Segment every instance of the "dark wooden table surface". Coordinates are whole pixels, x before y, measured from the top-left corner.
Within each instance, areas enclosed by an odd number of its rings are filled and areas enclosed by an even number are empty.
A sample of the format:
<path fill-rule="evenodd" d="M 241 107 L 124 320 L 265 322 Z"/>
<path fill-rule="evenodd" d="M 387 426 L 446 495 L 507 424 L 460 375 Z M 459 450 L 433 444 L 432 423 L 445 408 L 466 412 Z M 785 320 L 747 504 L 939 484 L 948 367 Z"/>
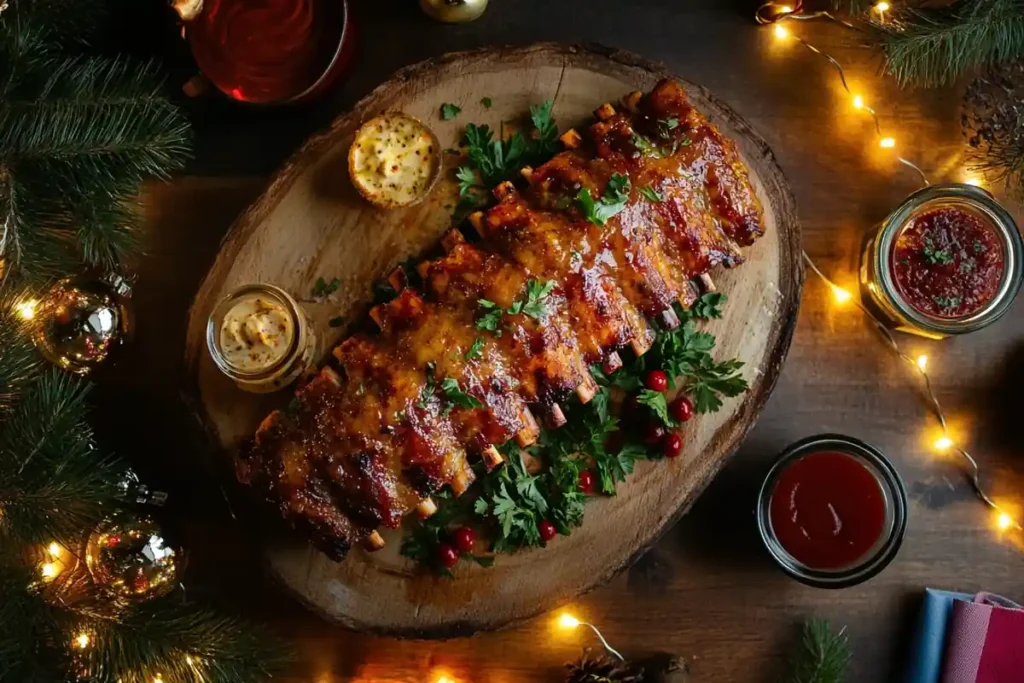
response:
<path fill-rule="evenodd" d="M 228 226 L 261 189 L 268 176 L 304 139 L 399 67 L 447 51 L 493 44 L 547 40 L 602 43 L 638 52 L 711 89 L 750 121 L 771 144 L 796 193 L 807 253 L 840 282 L 853 282 L 861 236 L 918 185 L 915 176 L 875 145 L 868 118 L 854 113 L 829 65 L 794 43 L 783 44 L 752 23 L 746 3 L 633 0 L 495 0 L 483 19 L 468 25 L 440 26 L 419 15 L 412 0 L 354 0 L 361 50 L 349 80 L 313 108 L 258 112 L 210 102 L 190 104 L 197 131 L 197 157 L 185 176 L 147 191 L 148 253 L 139 263 L 136 337 L 117 365 L 98 378 L 96 424 L 100 438 L 134 463 L 143 477 L 173 494 L 167 515 L 191 552 L 192 599 L 213 601 L 234 612 L 262 620 L 297 644 L 301 658 L 285 681 L 429 681 L 441 667 L 460 681 L 560 680 L 560 667 L 592 640 L 584 633 L 554 634 L 551 614 L 506 631 L 446 642 L 399 641 L 355 634 L 321 621 L 292 602 L 263 577 L 258 554 L 258 530 L 233 523 L 218 486 L 218 455 L 208 450 L 178 397 L 186 309 Z M 659 649 L 687 656 L 694 681 L 776 681 L 802 620 L 817 615 L 845 627 L 855 649 L 850 681 L 883 681 L 898 672 L 915 610 L 925 587 L 992 591 L 1024 599 L 1024 545 L 996 531 L 990 513 L 972 496 L 957 462 L 930 449 L 937 431 L 909 376 L 854 309 L 833 307 L 822 283 L 809 274 L 794 343 L 778 387 L 750 438 L 686 516 L 636 566 L 574 604 L 575 613 L 600 625 L 610 642 L 629 655 Z M 909 530 L 901 553 L 887 570 L 862 586 L 831 592 L 801 586 L 776 570 L 758 543 L 752 510 L 756 488 L 776 452 L 798 438 L 825 431 L 848 433 L 874 443 L 894 459 L 911 494 Z M 953 431 L 984 463 L 986 482 L 1009 504 L 1024 506 L 1024 465 L 1020 458 L 1019 390 L 1024 378 L 1024 303 L 1020 302 L 1002 322 L 968 337 L 936 343 L 907 339 L 908 350 L 929 353 L 938 393 L 951 414 Z M 859 44 L 859 36 L 825 23 L 791 28 L 843 60 L 855 88 L 873 103 L 904 154 L 918 162 L 934 181 L 963 179 L 958 89 L 903 91 L 879 75 L 880 57 Z"/>

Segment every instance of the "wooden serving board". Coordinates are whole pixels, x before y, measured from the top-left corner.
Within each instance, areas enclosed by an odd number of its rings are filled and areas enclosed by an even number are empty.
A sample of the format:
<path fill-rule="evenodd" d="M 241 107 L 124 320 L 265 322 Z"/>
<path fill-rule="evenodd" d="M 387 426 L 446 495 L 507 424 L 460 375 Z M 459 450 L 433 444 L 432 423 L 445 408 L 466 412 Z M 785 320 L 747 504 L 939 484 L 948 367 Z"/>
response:
<path fill-rule="evenodd" d="M 464 124 L 520 121 L 531 105 L 551 98 L 561 130 L 586 122 L 595 108 L 634 89 L 648 90 L 665 72 L 632 54 L 547 44 L 514 49 L 489 49 L 449 55 L 405 68 L 308 143 L 279 172 L 261 198 L 234 224 L 198 293 L 190 313 L 186 345 L 188 396 L 214 439 L 228 454 L 252 434 L 267 411 L 288 401 L 288 392 L 263 398 L 241 392 L 215 368 L 205 348 L 205 323 L 216 302 L 237 286 L 252 282 L 272 282 L 300 297 L 307 296 L 318 277 L 340 278 L 342 284 L 334 302 L 307 306 L 319 334 L 324 359 L 346 331 L 328 324 L 337 315 L 350 322 L 365 314 L 372 289 L 396 264 L 433 246 L 448 228 L 457 189 L 451 173 L 459 158 L 445 154 L 445 176 L 425 202 L 403 210 L 381 211 L 362 201 L 347 178 L 346 156 L 355 131 L 364 120 L 391 108 L 419 117 L 436 131 L 443 147 L 455 147 Z M 790 189 L 765 142 L 738 115 L 704 89 L 681 79 L 693 102 L 738 145 L 766 211 L 767 234 L 747 251 L 748 262 L 738 269 L 713 273 L 717 286 L 729 295 L 725 318 L 709 325 L 718 340 L 717 357 L 743 359 L 750 392 L 728 402 L 717 414 L 700 416 L 686 426 L 684 455 L 676 460 L 641 464 L 617 496 L 590 501 L 584 526 L 542 548 L 499 557 L 492 569 L 460 564 L 453 581 L 422 575 L 399 555 L 400 534 L 386 531 L 387 548 L 373 554 L 355 548 L 344 562 L 336 565 L 297 537 L 267 542 L 266 555 L 271 572 L 300 599 L 325 617 L 354 628 L 408 636 L 455 636 L 499 627 L 555 607 L 610 578 L 648 548 L 689 506 L 749 431 L 776 382 L 794 329 L 803 277 L 799 229 Z M 441 121 L 437 110 L 444 101 L 459 105 L 463 112 L 455 120 Z M 494 104 L 488 110 L 479 101 L 486 95 Z"/>

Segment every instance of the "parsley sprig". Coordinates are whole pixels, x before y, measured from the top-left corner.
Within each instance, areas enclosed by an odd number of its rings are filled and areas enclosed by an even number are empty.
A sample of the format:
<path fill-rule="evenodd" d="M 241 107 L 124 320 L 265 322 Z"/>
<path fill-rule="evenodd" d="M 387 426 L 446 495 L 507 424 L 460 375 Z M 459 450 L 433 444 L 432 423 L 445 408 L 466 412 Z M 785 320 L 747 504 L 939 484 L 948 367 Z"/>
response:
<path fill-rule="evenodd" d="M 517 131 L 506 139 L 500 133 L 497 140 L 489 125 L 467 124 L 462 141 L 468 158 L 468 164 L 459 167 L 456 172 L 461 198 L 456 210 L 457 217 L 484 206 L 490 201 L 488 191 L 502 182 L 516 177 L 524 166 L 545 160 L 558 150 L 558 127 L 552 115 L 552 101 L 548 100 L 541 104 L 530 106 L 530 117 L 534 130 L 529 139 Z"/>
<path fill-rule="evenodd" d="M 426 367 L 426 382 L 421 390 L 417 403 L 418 408 L 425 409 L 429 404 L 431 400 L 440 388 L 443 408 L 442 415 L 446 416 L 456 407 L 471 409 L 477 409 L 485 407 L 479 400 L 462 390 L 457 380 L 451 377 L 445 377 L 438 383 L 435 376 L 436 366 L 434 362 L 427 362 Z"/>
<path fill-rule="evenodd" d="M 476 329 L 490 331 L 500 338 L 502 332 L 501 325 L 504 315 L 517 315 L 521 313 L 537 320 L 542 320 L 550 313 L 549 306 L 549 297 L 557 285 L 554 281 L 529 280 L 526 285 L 526 293 L 525 298 L 517 298 L 508 309 L 503 309 L 494 302 L 486 299 L 477 299 L 478 307 L 484 312 L 476 319 Z"/>
<path fill-rule="evenodd" d="M 446 541 L 452 530 L 458 526 L 469 521 L 472 513 L 459 498 L 455 498 L 448 489 L 443 489 L 432 497 L 439 510 L 431 517 L 414 525 L 403 540 L 400 550 L 401 554 L 430 569 L 438 575 L 453 577 L 453 573 L 438 562 L 441 543 Z M 484 567 L 490 567 L 494 561 L 493 556 L 468 553 L 461 553 L 461 557 L 474 562 Z"/>
<path fill-rule="evenodd" d="M 606 186 L 603 195 L 595 201 L 588 187 L 581 189 L 577 196 L 577 203 L 584 217 L 593 224 L 600 226 L 604 226 L 610 218 L 622 211 L 628 201 L 631 187 L 629 177 L 618 173 L 613 173 Z"/>

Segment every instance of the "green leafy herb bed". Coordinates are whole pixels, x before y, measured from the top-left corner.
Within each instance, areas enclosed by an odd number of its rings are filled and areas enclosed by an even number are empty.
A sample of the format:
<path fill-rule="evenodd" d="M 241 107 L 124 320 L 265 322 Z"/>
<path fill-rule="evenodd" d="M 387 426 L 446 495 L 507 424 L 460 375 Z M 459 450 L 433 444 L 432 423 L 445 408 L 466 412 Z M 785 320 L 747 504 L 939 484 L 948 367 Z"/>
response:
<path fill-rule="evenodd" d="M 659 331 L 653 347 L 642 357 L 629 357 L 620 369 L 607 376 L 598 364 L 590 368 L 601 389 L 586 406 L 576 401 L 563 409 L 568 422 L 560 428 L 544 430 L 537 444 L 523 451 L 511 440 L 500 449 L 506 463 L 488 473 L 480 462 L 476 466 L 477 482 L 472 490 L 458 499 L 446 488 L 434 496 L 439 510 L 427 520 L 409 522 L 401 553 L 437 573 L 448 576 L 461 559 L 490 567 L 498 553 L 545 545 L 559 534 L 567 534 L 582 523 L 586 501 L 591 497 L 616 494 L 617 485 L 633 472 L 637 461 L 679 456 L 683 444 L 679 433 L 694 414 L 718 411 L 724 398 L 739 395 L 748 388 L 738 360 L 716 361 L 712 355 L 716 338 L 701 328 L 701 322 L 721 317 L 726 295 L 716 292 L 703 295 L 688 311 L 676 306 L 681 325 L 672 331 Z M 532 135 L 528 139 L 520 133 L 495 141 L 489 127 L 467 124 L 463 140 L 467 162 L 456 171 L 462 199 L 454 220 L 490 203 L 490 189 L 503 181 L 517 178 L 523 165 L 542 163 L 557 151 L 558 130 L 548 102 L 531 108 Z M 632 189 L 626 176 L 615 175 L 601 198 L 595 199 L 582 190 L 575 203 L 581 216 L 600 226 L 625 207 Z M 541 314 L 553 283 L 530 282 L 525 296 L 511 313 Z M 477 327 L 482 333 L 500 335 L 504 311 L 491 302 L 481 299 Z M 443 119 L 453 118 L 459 114 L 450 109 L 441 113 Z M 651 201 L 662 201 L 661 197 L 637 189 Z M 680 387 L 677 397 L 668 401 L 672 387 Z"/>

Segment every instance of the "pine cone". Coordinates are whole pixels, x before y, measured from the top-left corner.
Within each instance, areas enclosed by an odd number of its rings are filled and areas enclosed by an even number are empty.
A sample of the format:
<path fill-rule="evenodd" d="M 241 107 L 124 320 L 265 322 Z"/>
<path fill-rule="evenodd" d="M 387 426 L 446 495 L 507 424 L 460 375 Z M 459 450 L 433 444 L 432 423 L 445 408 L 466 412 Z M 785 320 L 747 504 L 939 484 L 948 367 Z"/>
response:
<path fill-rule="evenodd" d="M 642 667 L 627 662 L 623 662 L 604 654 L 592 656 L 589 650 L 585 650 L 578 661 L 567 665 L 569 672 L 566 683 L 642 683 L 644 679 L 644 671 Z"/>

